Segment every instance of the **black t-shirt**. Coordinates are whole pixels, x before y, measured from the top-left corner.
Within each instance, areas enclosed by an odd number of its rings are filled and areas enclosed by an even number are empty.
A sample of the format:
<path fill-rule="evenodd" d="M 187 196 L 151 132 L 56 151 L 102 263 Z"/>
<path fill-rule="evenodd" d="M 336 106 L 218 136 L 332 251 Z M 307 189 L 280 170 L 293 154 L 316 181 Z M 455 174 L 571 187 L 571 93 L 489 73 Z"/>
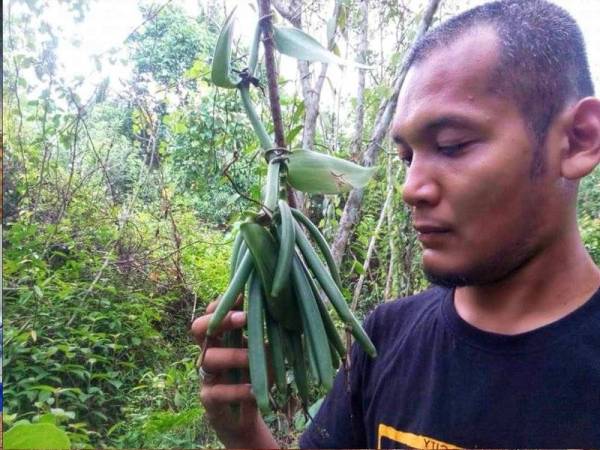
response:
<path fill-rule="evenodd" d="M 333 389 L 324 402 L 314 421 L 300 439 L 301 448 L 389 448 L 410 447 L 435 449 L 459 447 L 474 448 L 581 448 L 600 447 L 600 290 L 581 307 L 556 322 L 529 332 L 511 336 L 485 332 L 470 325 L 456 313 L 452 290 L 435 287 L 421 294 L 381 305 L 367 319 L 364 326 L 378 350 L 378 358 L 370 359 L 356 344 L 350 353 L 353 364 L 348 377 L 342 369 L 337 375 Z"/>

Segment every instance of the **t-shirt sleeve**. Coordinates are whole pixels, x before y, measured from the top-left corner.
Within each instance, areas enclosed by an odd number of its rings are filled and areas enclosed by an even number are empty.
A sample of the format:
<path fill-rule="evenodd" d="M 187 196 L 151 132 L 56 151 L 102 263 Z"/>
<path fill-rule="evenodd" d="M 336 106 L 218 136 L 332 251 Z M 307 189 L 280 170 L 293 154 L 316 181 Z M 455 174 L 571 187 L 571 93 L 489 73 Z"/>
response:
<path fill-rule="evenodd" d="M 365 361 L 368 357 L 355 342 L 351 349 L 351 368 L 348 373 L 343 367 L 337 373 L 332 390 L 326 397 L 321 407 L 308 427 L 300 438 L 299 443 L 300 448 L 366 448 L 366 437 L 362 409 L 362 387 L 365 369 Z M 368 327 L 370 320 L 365 323 L 365 329 L 370 335 Z"/>

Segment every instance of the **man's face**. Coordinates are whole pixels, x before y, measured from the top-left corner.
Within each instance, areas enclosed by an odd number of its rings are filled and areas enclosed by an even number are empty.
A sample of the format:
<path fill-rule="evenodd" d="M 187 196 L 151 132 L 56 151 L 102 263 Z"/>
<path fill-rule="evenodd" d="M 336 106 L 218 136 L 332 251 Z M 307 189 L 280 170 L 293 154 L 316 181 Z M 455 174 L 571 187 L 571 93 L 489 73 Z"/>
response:
<path fill-rule="evenodd" d="M 409 70 L 398 99 L 398 106 L 392 126 L 392 136 L 397 143 L 401 157 L 409 163 L 403 193 L 404 200 L 413 208 L 413 220 L 423 247 L 423 265 L 431 281 L 448 285 L 478 285 L 498 281 L 523 265 L 542 248 L 547 237 L 552 235 L 548 221 L 557 212 L 549 198 L 553 190 L 549 188 L 551 176 L 546 174 L 533 180 L 530 175 L 535 147 L 518 108 L 511 99 L 495 94 L 490 90 L 489 79 L 498 57 L 497 37 L 492 29 L 482 28 L 470 33 L 444 49 L 437 50 Z"/>

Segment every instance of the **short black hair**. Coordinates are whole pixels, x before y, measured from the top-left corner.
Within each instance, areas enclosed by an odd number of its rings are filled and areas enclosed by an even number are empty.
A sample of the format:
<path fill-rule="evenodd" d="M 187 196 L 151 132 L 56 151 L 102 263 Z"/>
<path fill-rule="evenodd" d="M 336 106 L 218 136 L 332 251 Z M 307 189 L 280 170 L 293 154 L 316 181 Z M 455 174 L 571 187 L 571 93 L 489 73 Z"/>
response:
<path fill-rule="evenodd" d="M 488 25 L 493 27 L 499 39 L 500 51 L 499 61 L 490 81 L 494 90 L 510 97 L 516 102 L 538 145 L 542 144 L 551 121 L 568 101 L 594 95 L 594 87 L 592 82 L 582 33 L 577 23 L 567 11 L 545 0 L 501 0 L 480 5 L 451 18 L 429 31 L 416 43 L 408 57 L 408 67 L 425 59 L 433 51 L 445 47 L 476 27 Z"/>

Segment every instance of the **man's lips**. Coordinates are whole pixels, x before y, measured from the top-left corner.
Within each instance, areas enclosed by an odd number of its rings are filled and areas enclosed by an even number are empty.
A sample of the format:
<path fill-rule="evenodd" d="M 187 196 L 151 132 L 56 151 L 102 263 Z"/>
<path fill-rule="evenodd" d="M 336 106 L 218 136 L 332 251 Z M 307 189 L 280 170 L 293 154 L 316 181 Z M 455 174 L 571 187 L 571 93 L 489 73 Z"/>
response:
<path fill-rule="evenodd" d="M 434 223 L 428 223 L 420 222 L 413 225 L 418 234 L 417 236 L 419 240 L 423 245 L 428 246 L 434 246 L 444 240 L 448 235 L 451 230 L 448 226 L 442 224 Z"/>
<path fill-rule="evenodd" d="M 450 227 L 441 224 L 429 223 L 416 223 L 413 225 L 415 229 L 419 234 L 425 234 L 444 233 L 450 231 Z"/>

